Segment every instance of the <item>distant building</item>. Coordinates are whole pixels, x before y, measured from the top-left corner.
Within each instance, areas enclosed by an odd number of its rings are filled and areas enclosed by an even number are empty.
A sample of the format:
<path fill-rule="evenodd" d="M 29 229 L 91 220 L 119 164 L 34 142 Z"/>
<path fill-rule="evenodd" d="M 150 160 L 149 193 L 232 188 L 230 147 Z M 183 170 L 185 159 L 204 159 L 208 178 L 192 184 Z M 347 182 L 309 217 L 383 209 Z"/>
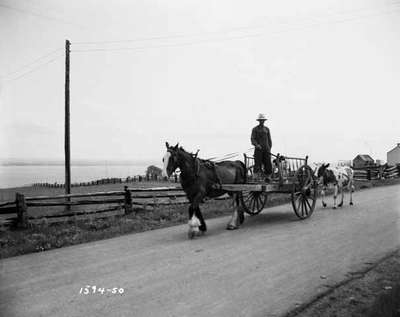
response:
<path fill-rule="evenodd" d="M 353 167 L 356 168 L 361 168 L 375 165 L 375 162 L 373 158 L 367 154 L 358 154 L 353 160 Z"/>
<path fill-rule="evenodd" d="M 395 147 L 391 150 L 387 152 L 387 164 L 393 166 L 400 163 L 400 143 L 397 143 L 396 147 Z"/>
<path fill-rule="evenodd" d="M 350 166 L 352 165 L 352 161 L 350 160 L 339 160 L 337 164 L 339 166 Z"/>
<path fill-rule="evenodd" d="M 380 159 L 376 159 L 375 162 L 375 163 L 377 166 L 381 166 L 385 164 L 384 160 Z"/>

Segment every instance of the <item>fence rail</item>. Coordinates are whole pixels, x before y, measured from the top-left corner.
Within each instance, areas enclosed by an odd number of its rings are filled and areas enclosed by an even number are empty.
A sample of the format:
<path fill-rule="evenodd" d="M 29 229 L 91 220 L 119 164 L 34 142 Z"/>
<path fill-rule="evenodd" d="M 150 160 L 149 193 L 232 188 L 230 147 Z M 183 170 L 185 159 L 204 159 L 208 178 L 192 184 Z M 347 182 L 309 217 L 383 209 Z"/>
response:
<path fill-rule="evenodd" d="M 369 166 L 367 167 L 354 169 L 354 179 L 363 181 L 366 180 L 375 180 L 382 179 L 395 178 L 400 176 L 400 164 L 395 165 L 397 166 L 390 166 L 386 165 L 382 166 Z"/>
<path fill-rule="evenodd" d="M 124 186 L 124 191 L 96 192 L 92 193 L 68 194 L 49 196 L 45 196 L 25 197 L 23 194 L 17 193 L 15 201 L 9 201 L 0 203 L 0 214 L 16 214 L 16 217 L 5 219 L 16 223 L 18 227 L 26 227 L 30 219 L 38 219 L 28 214 L 28 207 L 53 207 L 91 205 L 113 205 L 118 204 L 120 210 L 122 206 L 125 214 L 131 213 L 134 206 L 151 207 L 158 206 L 187 204 L 186 194 L 182 190 L 181 186 L 167 187 L 139 188 L 131 188 Z M 53 215 L 47 215 L 38 218 L 62 218 L 80 215 L 88 215 L 110 211 L 109 207 L 107 210 L 83 211 L 78 211 Z M 216 199 L 225 199 L 230 198 L 226 195 Z M 80 200 L 70 200 L 78 198 Z"/>

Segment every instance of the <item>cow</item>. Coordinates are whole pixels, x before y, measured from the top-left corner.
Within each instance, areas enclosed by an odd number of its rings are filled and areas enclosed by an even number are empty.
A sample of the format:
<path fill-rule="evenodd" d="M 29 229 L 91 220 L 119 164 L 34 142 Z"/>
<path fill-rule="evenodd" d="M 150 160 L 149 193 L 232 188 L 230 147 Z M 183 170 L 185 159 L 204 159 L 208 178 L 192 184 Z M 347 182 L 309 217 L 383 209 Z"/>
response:
<path fill-rule="evenodd" d="M 354 193 L 353 174 L 353 170 L 349 167 L 345 166 L 329 167 L 331 164 L 323 164 L 318 167 L 316 173 L 319 185 L 322 185 L 321 195 L 323 208 L 327 206 L 324 200 L 325 196 L 325 191 L 329 185 L 334 185 L 334 200 L 333 209 L 336 209 L 336 203 L 337 196 L 340 191 L 341 195 L 341 202 L 337 206 L 342 208 L 343 204 L 344 194 L 343 187 L 346 185 L 350 193 L 350 205 L 353 205 L 352 196 L 353 191 Z"/>

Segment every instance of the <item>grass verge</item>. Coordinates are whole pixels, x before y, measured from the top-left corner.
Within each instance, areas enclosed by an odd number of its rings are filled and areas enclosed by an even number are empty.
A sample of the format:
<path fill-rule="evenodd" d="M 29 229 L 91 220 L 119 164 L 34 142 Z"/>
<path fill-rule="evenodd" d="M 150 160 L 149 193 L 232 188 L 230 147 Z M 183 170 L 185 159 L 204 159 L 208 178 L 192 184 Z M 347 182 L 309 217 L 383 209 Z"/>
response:
<path fill-rule="evenodd" d="M 114 237 L 124 234 L 141 232 L 186 223 L 188 205 L 170 205 L 168 206 L 160 206 L 150 210 L 137 209 L 135 213 L 125 216 L 126 215 L 113 216 L 105 218 L 95 218 L 90 215 L 85 220 L 78 220 L 73 217 L 62 222 L 54 223 L 50 223 L 45 218 L 37 224 L 33 224 L 27 229 L 17 229 L 9 230 L 4 228 L 0 228 L 0 259 L 35 252 L 41 252 L 46 250 Z M 231 200 L 210 200 L 201 207 L 204 217 L 208 219 L 231 214 Z M 290 196 L 286 194 L 273 194 L 268 197 L 267 207 L 270 207 L 290 202 Z M 378 186 L 398 184 L 400 179 L 397 179 L 384 182 L 368 182 L 357 183 L 356 189 L 362 189 Z M 160 184 L 150 184 L 156 186 Z"/>
<path fill-rule="evenodd" d="M 375 263 L 370 263 L 368 268 L 360 272 L 352 272 L 352 277 L 345 281 L 331 288 L 311 302 L 297 308 L 286 315 L 288 317 L 337 316 L 368 317 L 400 317 L 400 250 L 397 250 Z"/>

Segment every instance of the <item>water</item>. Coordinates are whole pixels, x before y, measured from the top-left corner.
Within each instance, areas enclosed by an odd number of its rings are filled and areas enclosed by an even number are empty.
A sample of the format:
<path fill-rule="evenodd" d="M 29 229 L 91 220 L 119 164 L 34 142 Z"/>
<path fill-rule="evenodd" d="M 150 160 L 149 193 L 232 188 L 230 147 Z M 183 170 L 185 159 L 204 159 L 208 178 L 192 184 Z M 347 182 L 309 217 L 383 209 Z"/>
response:
<path fill-rule="evenodd" d="M 65 175 L 65 170 L 63 165 L 0 165 L 0 188 L 5 188 L 16 187 L 38 183 L 48 182 L 49 183 L 64 183 Z M 118 165 L 88 165 L 90 166 L 74 165 L 71 166 L 71 182 L 86 182 L 99 179 L 116 177 L 117 178 L 125 178 L 129 176 L 144 175 L 148 164 Z"/>

